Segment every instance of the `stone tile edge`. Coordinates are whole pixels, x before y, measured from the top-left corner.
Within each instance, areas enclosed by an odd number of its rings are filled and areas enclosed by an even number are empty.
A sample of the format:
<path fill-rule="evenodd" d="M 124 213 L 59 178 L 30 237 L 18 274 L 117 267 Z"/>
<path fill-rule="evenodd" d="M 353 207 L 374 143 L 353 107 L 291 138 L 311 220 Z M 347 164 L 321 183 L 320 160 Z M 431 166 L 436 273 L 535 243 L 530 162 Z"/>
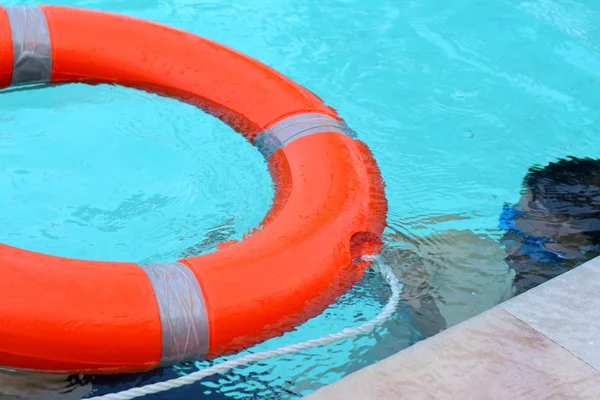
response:
<path fill-rule="evenodd" d="M 584 269 L 600 276 L 600 256 L 579 265 L 579 266 L 560 275 L 518 296 L 512 298 L 495 306 L 494 308 L 499 308 L 506 312 L 528 326 L 532 329 L 569 353 L 573 357 L 579 360 L 600 373 L 600 369 L 584 359 L 545 333 L 517 314 L 519 314 L 513 310 L 518 309 L 519 305 L 526 306 L 527 300 L 532 296 L 536 296 L 536 294 L 547 291 L 550 288 L 554 288 L 564 285 L 566 281 L 577 281 L 580 277 L 580 272 Z M 517 307 L 512 305 L 517 304 Z"/>
<path fill-rule="evenodd" d="M 580 358 L 533 327 L 503 307 L 503 304 L 513 301 L 525 301 L 524 293 L 499 304 L 469 319 L 451 327 L 429 338 L 416 343 L 409 347 L 391 355 L 373 364 L 364 367 L 329 385 L 323 387 L 329 386 L 346 379 L 351 375 L 358 374 L 365 369 L 374 367 L 382 362 L 403 352 L 410 348 L 421 345 L 426 345 L 429 339 L 437 337 L 450 330 L 458 329 L 466 322 L 478 319 L 483 315 L 495 309 L 499 309 L 520 321 L 528 326 L 537 333 L 563 349 L 567 352 L 574 358 L 584 363 L 600 373 L 600 371 Z M 596 272 L 600 273 L 600 256 L 581 264 L 581 265 L 557 277 L 546 282 L 527 292 L 543 290 L 549 286 L 557 284 L 556 280 L 560 278 L 565 279 L 576 279 L 577 271 L 583 268 L 588 268 Z M 311 396 L 319 391 L 314 392 L 301 398 Z"/>

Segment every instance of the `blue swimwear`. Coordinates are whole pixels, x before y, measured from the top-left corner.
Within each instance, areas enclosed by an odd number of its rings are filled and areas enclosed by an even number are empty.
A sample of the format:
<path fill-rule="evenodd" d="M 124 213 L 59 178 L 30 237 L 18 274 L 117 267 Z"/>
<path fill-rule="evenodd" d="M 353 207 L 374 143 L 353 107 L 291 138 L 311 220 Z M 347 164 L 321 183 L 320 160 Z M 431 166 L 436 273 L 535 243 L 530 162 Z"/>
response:
<path fill-rule="evenodd" d="M 549 249 L 543 244 L 548 243 L 556 243 L 556 241 L 551 239 L 530 235 L 517 229 L 515 221 L 515 217 L 524 215 L 519 211 L 514 209 L 514 207 L 505 204 L 501 213 L 498 227 L 511 235 L 508 235 L 511 239 L 502 239 L 501 243 L 507 246 L 518 241 L 520 244 L 520 249 L 522 254 L 529 257 L 537 262 L 552 266 L 557 265 L 565 258 L 564 254 Z"/>

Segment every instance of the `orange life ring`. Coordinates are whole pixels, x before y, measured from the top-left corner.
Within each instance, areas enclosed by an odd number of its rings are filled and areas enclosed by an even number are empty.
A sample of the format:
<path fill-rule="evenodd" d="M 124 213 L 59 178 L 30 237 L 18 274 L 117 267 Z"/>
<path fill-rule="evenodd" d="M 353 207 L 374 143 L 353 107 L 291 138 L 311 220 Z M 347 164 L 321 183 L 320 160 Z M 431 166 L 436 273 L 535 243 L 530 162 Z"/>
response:
<path fill-rule="evenodd" d="M 238 351 L 280 334 L 318 314 L 360 278 L 368 264 L 359 257 L 379 250 L 388 207 L 379 170 L 366 144 L 357 140 L 336 112 L 308 90 L 261 63 L 227 47 L 183 31 L 131 17 L 90 10 L 55 6 L 0 7 L 0 88 L 37 83 L 112 83 L 141 89 L 191 102 L 239 131 L 264 154 L 276 186 L 275 202 L 259 228 L 243 240 L 204 255 L 187 258 L 170 264 L 140 265 L 134 263 L 92 261 L 55 257 L 0 244 L 0 367 L 58 373 L 104 373 L 137 372 L 184 361 L 208 358 Z"/>

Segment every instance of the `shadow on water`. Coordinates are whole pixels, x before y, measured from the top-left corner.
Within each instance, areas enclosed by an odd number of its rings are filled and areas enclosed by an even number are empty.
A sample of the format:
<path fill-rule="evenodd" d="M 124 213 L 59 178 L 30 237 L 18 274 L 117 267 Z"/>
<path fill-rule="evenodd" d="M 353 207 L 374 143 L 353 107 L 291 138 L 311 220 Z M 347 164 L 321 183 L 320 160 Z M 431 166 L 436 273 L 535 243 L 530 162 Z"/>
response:
<path fill-rule="evenodd" d="M 99 375 L 56 375 L 16 372 L 0 370 L 0 400 L 80 400 L 95 396 L 100 396 L 177 378 L 195 369 L 193 364 L 174 367 L 160 368 L 143 373 L 129 374 Z M 166 400 L 176 400 L 198 398 L 209 400 L 222 400 L 236 398 L 211 387 L 219 387 L 222 380 L 229 380 L 227 376 L 217 375 L 202 379 L 203 388 L 199 388 L 200 383 L 184 386 L 180 388 L 170 390 L 160 394 L 160 398 Z M 266 390 L 262 388 L 255 391 L 248 389 L 243 391 L 243 397 L 250 399 L 277 398 L 283 396 L 295 398 L 301 395 L 284 387 L 273 387 Z M 245 384 L 240 378 L 240 384 Z"/>

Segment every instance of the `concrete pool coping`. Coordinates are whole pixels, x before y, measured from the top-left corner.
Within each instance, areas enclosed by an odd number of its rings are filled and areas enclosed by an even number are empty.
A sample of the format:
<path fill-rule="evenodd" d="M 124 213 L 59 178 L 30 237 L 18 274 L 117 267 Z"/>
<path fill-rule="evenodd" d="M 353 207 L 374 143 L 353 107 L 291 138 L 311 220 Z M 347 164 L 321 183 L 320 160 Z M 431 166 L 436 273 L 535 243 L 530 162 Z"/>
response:
<path fill-rule="evenodd" d="M 600 256 L 531 290 L 374 364 L 353 373 L 305 397 L 309 400 L 367 399 L 529 399 L 600 399 Z"/>

